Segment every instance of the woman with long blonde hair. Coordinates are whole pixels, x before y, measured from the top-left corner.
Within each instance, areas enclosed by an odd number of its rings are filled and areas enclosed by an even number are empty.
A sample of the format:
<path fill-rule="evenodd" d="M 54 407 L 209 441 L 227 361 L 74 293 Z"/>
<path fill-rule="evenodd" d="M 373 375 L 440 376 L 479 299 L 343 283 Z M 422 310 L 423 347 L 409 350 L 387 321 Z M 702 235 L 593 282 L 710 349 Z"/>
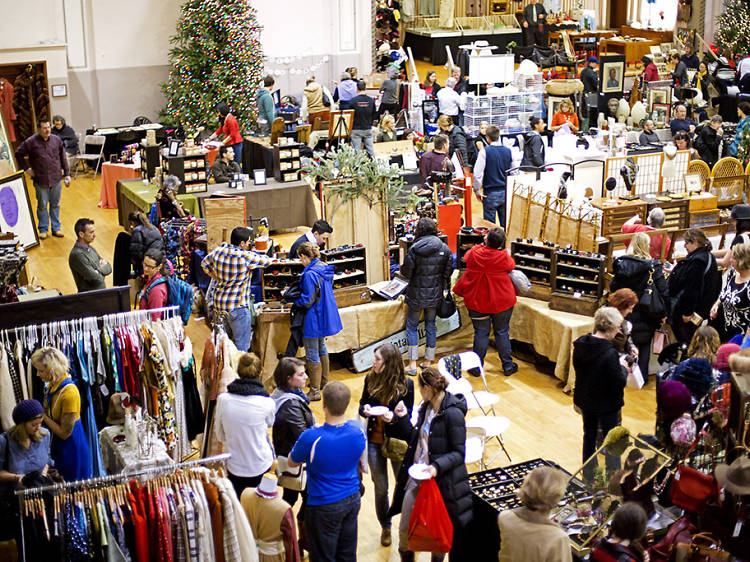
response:
<path fill-rule="evenodd" d="M 409 422 L 414 402 L 414 388 L 413 381 L 407 378 L 404 369 L 402 354 L 394 344 L 384 344 L 375 349 L 372 371 L 366 376 L 360 403 L 359 414 L 367 419 L 368 449 L 368 460 L 375 489 L 376 514 L 381 525 L 381 544 L 388 547 L 391 543 L 391 519 L 389 515 L 387 458 L 384 454 L 389 454 L 395 479 L 398 474 L 401 462 L 393 457 L 384 447 L 386 439 L 394 438 L 404 440 L 409 434 Z M 372 408 L 385 406 L 388 410 L 380 415 Z"/>

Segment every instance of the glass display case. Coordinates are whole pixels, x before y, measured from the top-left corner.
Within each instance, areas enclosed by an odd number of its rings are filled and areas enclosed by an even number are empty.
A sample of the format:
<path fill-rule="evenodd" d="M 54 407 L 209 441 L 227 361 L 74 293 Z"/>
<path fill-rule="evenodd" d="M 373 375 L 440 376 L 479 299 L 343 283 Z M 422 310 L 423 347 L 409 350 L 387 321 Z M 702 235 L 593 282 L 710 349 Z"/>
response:
<path fill-rule="evenodd" d="M 464 116 L 464 130 L 471 136 L 478 134 L 481 122 L 485 121 L 500 128 L 501 134 L 523 133 L 530 130 L 529 119 L 533 116 L 542 117 L 543 92 L 531 90 L 515 94 L 501 95 L 468 96 Z"/>

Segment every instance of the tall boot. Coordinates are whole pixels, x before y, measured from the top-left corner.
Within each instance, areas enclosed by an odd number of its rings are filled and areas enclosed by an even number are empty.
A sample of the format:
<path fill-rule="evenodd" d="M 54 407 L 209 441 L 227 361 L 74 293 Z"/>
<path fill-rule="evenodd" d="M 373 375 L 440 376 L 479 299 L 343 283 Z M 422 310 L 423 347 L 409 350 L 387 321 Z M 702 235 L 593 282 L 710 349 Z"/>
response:
<path fill-rule="evenodd" d="M 310 378 L 309 383 L 310 389 L 308 393 L 308 398 L 312 401 L 317 401 L 321 400 L 320 388 L 322 369 L 321 363 L 316 363 L 308 362 L 308 371 Z"/>
<path fill-rule="evenodd" d="M 414 562 L 415 560 L 415 553 L 412 551 L 405 551 L 399 550 L 399 553 L 401 562 Z"/>
<path fill-rule="evenodd" d="M 320 389 L 322 390 L 326 385 L 328 383 L 330 370 L 329 357 L 328 355 L 324 355 L 320 357 L 321 361 L 322 371 L 321 384 Z"/>

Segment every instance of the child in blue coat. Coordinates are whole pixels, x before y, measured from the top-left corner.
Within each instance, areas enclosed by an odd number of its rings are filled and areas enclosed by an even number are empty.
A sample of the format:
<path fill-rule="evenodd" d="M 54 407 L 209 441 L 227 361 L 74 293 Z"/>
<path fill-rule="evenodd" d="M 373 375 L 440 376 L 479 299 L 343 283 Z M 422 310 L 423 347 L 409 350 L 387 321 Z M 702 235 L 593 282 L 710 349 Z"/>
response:
<path fill-rule="evenodd" d="M 342 325 L 333 291 L 332 284 L 335 268 L 320 261 L 320 255 L 318 247 L 306 241 L 298 249 L 298 255 L 304 266 L 301 283 L 302 294 L 294 303 L 308 309 L 304 324 L 303 337 L 308 370 L 310 377 L 310 389 L 308 396 L 313 402 L 321 399 L 320 391 L 328 381 L 329 369 L 329 358 L 325 343 L 325 337 L 334 335 L 341 331 Z"/>

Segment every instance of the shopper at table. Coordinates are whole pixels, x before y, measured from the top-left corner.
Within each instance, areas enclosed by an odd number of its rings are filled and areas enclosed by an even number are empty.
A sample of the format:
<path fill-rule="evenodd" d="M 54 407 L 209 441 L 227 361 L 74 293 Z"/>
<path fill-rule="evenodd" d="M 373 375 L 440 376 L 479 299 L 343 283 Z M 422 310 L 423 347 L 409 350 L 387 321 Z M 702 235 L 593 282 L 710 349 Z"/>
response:
<path fill-rule="evenodd" d="M 670 57 L 670 61 L 674 66 L 672 73 L 673 88 L 681 88 L 688 87 L 690 83 L 687 71 L 687 67 L 683 61 L 681 61 L 679 56 L 677 53 L 673 53 Z"/>
<path fill-rule="evenodd" d="M 548 43 L 546 20 L 547 12 L 543 5 L 536 0 L 532 0 L 526 6 L 523 11 L 523 24 L 527 46 L 536 46 L 546 47 Z"/>
<path fill-rule="evenodd" d="M 427 97 L 430 98 L 436 99 L 438 93 L 441 88 L 440 84 L 437 81 L 436 72 L 433 70 L 429 70 L 425 76 L 425 81 L 419 85 L 424 90 Z"/>
<path fill-rule="evenodd" d="M 698 153 L 693 147 L 690 133 L 685 130 L 679 130 L 674 135 L 672 139 L 674 143 L 678 150 L 687 150 L 690 154 L 689 159 L 692 160 L 699 159 Z"/>
<path fill-rule="evenodd" d="M 298 253 L 299 246 L 305 242 L 309 242 L 316 245 L 320 251 L 324 251 L 326 243 L 327 243 L 333 230 L 329 223 L 324 220 L 320 219 L 315 222 L 310 230 L 295 240 L 290 249 L 288 255 L 288 259 L 298 259 Z"/>
<path fill-rule="evenodd" d="M 92 474 L 92 462 L 90 448 L 80 419 L 81 409 L 81 400 L 79 391 L 68 373 L 69 365 L 67 357 L 58 349 L 50 347 L 43 347 L 36 350 L 31 357 L 31 362 L 38 376 L 45 384 L 43 422 L 52 433 L 50 455 L 56 469 L 66 481 L 72 481 L 90 478 Z"/>
<path fill-rule="evenodd" d="M 438 102 L 439 114 L 452 117 L 454 123 L 459 124 L 458 117 L 462 107 L 463 101 L 460 94 L 453 89 L 457 83 L 456 79 L 451 76 L 446 81 L 445 88 L 442 88 L 436 95 Z"/>
<path fill-rule="evenodd" d="M 742 135 L 750 132 L 750 102 L 744 101 L 739 102 L 737 108 L 738 122 L 736 129 L 735 137 L 729 148 L 729 152 L 730 156 L 737 157 L 739 152 L 739 148 L 742 140 Z"/>
<path fill-rule="evenodd" d="M 720 157 L 719 150 L 723 140 L 722 117 L 719 115 L 714 115 L 708 124 L 703 126 L 695 141 L 695 147 L 701 159 L 711 168 L 713 167 Z"/>
<path fill-rule="evenodd" d="M 166 266 L 164 253 L 161 250 L 153 248 L 146 251 L 142 261 L 144 284 L 140 294 L 138 309 L 156 309 L 166 307 L 168 302 L 168 291 L 167 278 L 170 272 Z M 160 319 L 162 315 L 160 311 L 151 315 L 153 319 Z"/>
<path fill-rule="evenodd" d="M 389 515 L 401 514 L 399 529 L 399 551 L 402 561 L 415 561 L 415 553 L 408 550 L 408 526 L 421 481 L 413 479 L 408 471 L 413 464 L 428 465 L 427 471 L 429 476 L 435 479 L 453 526 L 453 543 L 450 560 L 458 560 L 460 554 L 471 550 L 467 546 L 469 527 L 473 514 L 472 498 L 465 461 L 465 448 L 466 434 L 465 417 L 467 410 L 465 397 L 446 392 L 447 381 L 435 368 L 424 368 L 418 376 L 418 386 L 422 401 L 416 425 L 410 428 L 410 434 L 407 440 L 408 446 L 400 469 Z M 433 553 L 432 560 L 442 560 L 444 555 Z M 393 413 L 403 415 L 403 409 Z"/>
<path fill-rule="evenodd" d="M 500 545 L 499 562 L 568 562 L 572 560 L 571 546 L 567 534 L 549 518 L 551 510 L 556 507 L 566 490 L 569 478 L 561 471 L 552 467 L 542 466 L 534 469 L 526 476 L 517 494 L 522 506 L 518 508 L 502 511 L 497 519 L 500 532 Z"/>
<path fill-rule="evenodd" d="M 333 104 L 333 97 L 327 89 L 317 82 L 313 75 L 306 80 L 306 85 L 303 92 L 303 101 L 300 114 L 301 118 L 311 124 L 314 124 L 316 118 L 320 118 L 323 121 L 329 121 L 330 117 L 330 109 Z"/>
<path fill-rule="evenodd" d="M 309 242 L 303 242 L 297 250 L 298 256 L 304 267 L 300 281 L 302 294 L 294 303 L 307 309 L 303 331 L 303 341 L 310 379 L 310 390 L 308 396 L 312 402 L 321 399 L 320 390 L 324 388 L 328 381 L 330 368 L 328 352 L 325 345 L 325 338 L 339 333 L 342 329 L 342 325 L 333 291 L 332 283 L 335 271 L 335 266 L 320 261 L 320 254 L 318 246 Z"/>
<path fill-rule="evenodd" d="M 474 140 L 478 153 L 485 147 L 490 145 L 490 141 L 487 136 L 487 130 L 490 125 L 488 121 L 481 121 L 479 127 L 478 133 Z"/>
<path fill-rule="evenodd" d="M 737 335 L 744 335 L 750 327 L 750 244 L 742 243 L 732 246 L 730 261 L 731 267 L 727 273 L 725 282 L 718 299 L 712 307 L 710 312 L 711 324 L 719 331 L 721 341 L 725 342 Z"/>
<path fill-rule="evenodd" d="M 641 217 L 637 214 L 629 219 L 622 225 L 621 230 L 622 234 L 628 234 L 640 232 L 648 233 L 647 232 L 663 228 L 666 218 L 665 212 L 659 207 L 653 207 L 649 212 L 647 218 L 646 225 L 642 224 Z M 652 259 L 662 259 L 662 237 L 667 236 L 667 239 L 664 252 L 664 256 L 668 255 L 670 250 L 671 242 L 668 235 L 667 235 L 649 236 L 649 252 Z M 631 242 L 625 241 L 626 249 Z"/>
<path fill-rule="evenodd" d="M 715 385 L 718 381 L 721 373 L 712 367 L 716 360 L 718 350 L 721 344 L 718 332 L 712 326 L 704 325 L 696 329 L 689 343 L 687 350 L 687 358 L 678 364 L 665 378 L 670 381 L 683 383 L 690 391 L 693 405 L 697 404 Z"/>
<path fill-rule="evenodd" d="M 495 346 L 501 361 L 504 376 L 509 376 L 518 371 L 518 365 L 512 360 L 509 333 L 510 320 L 516 301 L 516 292 L 508 274 L 515 268 L 515 262 L 506 249 L 506 234 L 502 228 L 492 228 L 486 235 L 483 244 L 474 246 L 465 254 L 466 270 L 454 286 L 453 291 L 464 298 L 474 329 L 473 351 L 479 356 L 483 364 L 488 349 L 490 332 L 494 332 Z"/>
<path fill-rule="evenodd" d="M 381 102 L 379 109 L 379 113 L 381 116 L 388 113 L 395 117 L 401 110 L 399 103 L 399 82 L 398 78 L 399 72 L 395 67 L 389 66 L 387 70 L 387 79 L 384 80 L 379 91 L 382 95 Z"/>
<path fill-rule="evenodd" d="M 231 233 L 230 242 L 223 242 L 203 259 L 201 265 L 205 272 L 212 278 L 214 287 L 213 306 L 216 312 L 227 315 L 232 334 L 232 339 L 238 350 L 243 352 L 249 350 L 252 339 L 252 326 L 253 314 L 250 308 L 254 304 L 250 286 L 253 270 L 268 266 L 273 260 L 266 256 L 249 250 L 252 231 L 245 227 L 235 227 Z"/>
<path fill-rule="evenodd" d="M 544 166 L 545 162 L 545 146 L 541 134 L 544 130 L 546 125 L 545 121 L 539 117 L 531 117 L 530 120 L 531 131 L 526 135 L 523 152 L 523 158 L 521 164 L 522 167 L 533 167 L 535 168 Z"/>
<path fill-rule="evenodd" d="M 388 142 L 393 142 L 399 139 L 395 130 L 395 119 L 392 114 L 387 114 L 382 117 L 375 143 Z"/>
<path fill-rule="evenodd" d="M 715 250 L 712 252 L 717 262 L 718 268 L 727 268 L 731 266 L 732 248 L 738 244 L 750 244 L 750 204 L 741 203 L 733 206 L 730 215 L 730 222 L 735 234 L 728 249 Z"/>
<path fill-rule="evenodd" d="M 660 79 L 658 69 L 651 56 L 647 55 L 644 55 L 641 60 L 644 66 L 643 73 L 643 78 L 644 82 L 658 81 Z"/>
<path fill-rule="evenodd" d="M 211 167 L 211 177 L 213 177 L 216 183 L 228 183 L 233 177 L 235 173 L 240 174 L 242 170 L 239 164 L 234 161 L 234 152 L 232 146 L 223 145 L 220 148 L 216 159 Z"/>
<path fill-rule="evenodd" d="M 659 137 L 655 130 L 655 122 L 651 119 L 645 119 L 643 123 L 643 130 L 639 137 L 639 144 L 643 146 L 653 143 L 657 144 L 661 142 Z"/>
<path fill-rule="evenodd" d="M 620 425 L 622 408 L 624 404 L 624 389 L 627 378 L 626 361 L 620 358 L 612 342 L 619 331 L 623 320 L 622 315 L 613 307 L 603 307 L 595 312 L 593 333 L 582 336 L 574 342 L 573 363 L 576 375 L 576 382 L 574 392 L 574 404 L 582 417 L 583 425 L 583 437 L 582 462 L 586 464 L 583 470 L 584 480 L 592 482 L 597 461 L 587 462 L 596 450 L 596 440 L 599 430 L 604 436 L 613 428 Z M 608 471 L 619 469 L 617 459 L 607 456 L 606 462 Z"/>
<path fill-rule="evenodd" d="M 74 229 L 78 239 L 69 253 L 69 266 L 79 293 L 106 288 L 105 277 L 112 273 L 112 266 L 97 253 L 92 244 L 96 237 L 94 221 L 87 218 L 81 218 L 76 221 Z"/>
<path fill-rule="evenodd" d="M 382 546 L 391 546 L 391 518 L 389 514 L 388 479 L 388 460 L 390 459 L 394 477 L 398 476 L 406 445 L 405 441 L 411 433 L 410 419 L 414 402 L 414 383 L 405 375 L 401 351 L 393 344 L 387 343 L 375 348 L 372 371 L 366 376 L 360 401 L 359 414 L 366 419 L 368 443 L 368 462 L 374 487 L 376 515 L 381 526 L 381 534 L 380 541 Z M 376 412 L 373 408 L 387 408 L 385 413 Z M 396 449 L 403 444 L 402 452 Z M 393 456 L 400 456 L 399 461 Z"/>
<path fill-rule="evenodd" d="M 666 306 L 669 304 L 669 293 L 660 260 L 652 258 L 649 252 L 649 236 L 643 232 L 636 232 L 627 248 L 627 254 L 615 259 L 612 265 L 614 276 L 610 283 L 610 291 L 615 292 L 624 288 L 632 290 L 640 302 L 651 280 Z M 663 319 L 650 317 L 640 306 L 636 306 L 629 317 L 632 325 L 631 337 L 638 350 L 638 363 L 644 378 L 648 376 L 648 369 L 652 342 L 655 331 L 662 325 Z M 669 312 L 667 308 L 665 315 Z"/>
<path fill-rule="evenodd" d="M 710 96 L 708 87 L 712 84 L 712 79 L 705 62 L 700 62 L 697 71 L 693 77 L 691 84 L 692 88 L 697 88 L 701 93 L 705 101 L 709 100 Z"/>
<path fill-rule="evenodd" d="M 579 130 L 579 121 L 577 116 L 573 111 L 572 102 L 566 98 L 561 101 L 559 105 L 559 111 L 554 113 L 550 130 L 556 132 L 566 126 L 568 127 L 571 133 L 577 133 Z"/>
<path fill-rule="evenodd" d="M 453 256 L 451 250 L 437 235 L 437 225 L 433 219 L 424 217 L 419 220 L 414 232 L 414 242 L 408 251 L 400 268 L 401 275 L 409 280 L 405 293 L 405 301 L 408 307 L 406 323 L 406 330 L 409 359 L 407 373 L 413 376 L 416 372 L 419 355 L 419 341 L 418 326 L 423 314 L 426 335 L 425 360 L 424 366 L 429 366 L 435 358 L 437 333 L 435 321 L 438 306 L 443 300 L 445 291 L 450 289 L 450 280 L 453 269 Z"/>
<path fill-rule="evenodd" d="M 159 219 L 166 221 L 179 218 L 184 218 L 188 216 L 182 204 L 177 198 L 177 193 L 181 182 L 175 175 L 167 175 L 163 180 L 162 185 L 156 196 L 156 201 L 158 205 Z"/>
<path fill-rule="evenodd" d="M 482 200 L 484 220 L 494 223 L 498 222 L 504 229 L 506 222 L 506 173 L 512 166 L 512 153 L 507 147 L 503 146 L 500 140 L 500 132 L 498 127 L 491 125 L 488 129 L 488 138 L 491 144 L 479 152 L 474 168 L 474 176 L 473 189 L 478 199 Z"/>
<path fill-rule="evenodd" d="M 601 539 L 596 543 L 590 557 L 593 562 L 643 562 L 649 560 L 648 555 L 641 542 L 646 532 L 647 515 L 642 506 L 634 502 L 628 502 L 617 508 L 609 527 L 609 536 Z"/>
<path fill-rule="evenodd" d="M 358 95 L 349 100 L 349 108 L 354 110 L 353 122 L 351 134 L 351 143 L 353 148 L 359 151 L 364 143 L 364 150 L 374 159 L 373 134 L 372 127 L 375 120 L 376 110 L 374 100 L 369 96 L 365 94 L 366 85 L 362 79 L 357 82 L 357 89 Z"/>
<path fill-rule="evenodd" d="M 692 46 L 686 43 L 684 54 L 679 59 L 685 64 L 687 69 L 692 69 L 694 70 L 699 68 L 700 62 L 699 58 L 693 50 Z"/>
<path fill-rule="evenodd" d="M 232 147 L 234 154 L 234 161 L 242 167 L 242 155 L 243 139 L 239 129 L 239 124 L 235 116 L 231 113 L 228 105 L 224 102 L 219 102 L 216 107 L 219 119 L 219 128 L 207 139 L 210 141 L 219 137 L 219 135 L 224 134 L 222 143 Z M 270 131 L 270 123 L 269 125 L 269 133 Z"/>
<path fill-rule="evenodd" d="M 336 87 L 333 96 L 335 102 L 338 102 L 340 111 L 341 110 L 351 109 L 350 104 L 351 99 L 358 95 L 357 82 L 356 78 L 352 77 L 348 71 L 346 71 L 341 74 L 340 81 Z"/>
<path fill-rule="evenodd" d="M 438 119 L 437 124 L 442 134 L 448 135 L 449 141 L 449 156 L 453 156 L 458 151 L 463 166 L 469 167 L 473 165 L 470 157 L 470 153 L 468 145 L 470 141 L 462 128 L 455 124 L 452 118 L 448 115 L 441 115 Z"/>
<path fill-rule="evenodd" d="M 583 116 L 587 118 L 588 127 L 595 127 L 598 119 L 599 89 L 599 78 L 597 70 L 599 65 L 599 59 L 594 56 L 590 56 L 587 61 L 587 65 L 583 69 L 580 74 L 580 79 L 583 84 L 584 103 Z"/>
<path fill-rule="evenodd" d="M 687 256 L 677 264 L 670 274 L 668 281 L 671 303 L 670 325 L 678 342 L 685 343 L 689 342 L 698 325 L 704 319 L 708 319 L 711 308 L 717 299 L 721 290 L 721 279 L 715 259 L 711 253 L 711 243 L 699 228 L 690 228 L 683 236 Z"/>
<path fill-rule="evenodd" d="M 683 104 L 675 105 L 674 116 L 670 121 L 670 129 L 673 136 L 679 131 L 687 131 L 691 136 L 694 134 L 697 124 L 693 119 L 687 118 L 687 107 Z"/>
<path fill-rule="evenodd" d="M 128 219 L 131 235 L 130 234 L 129 253 L 136 275 L 140 275 L 142 271 L 143 258 L 147 250 L 151 249 L 162 250 L 164 246 L 164 242 L 160 232 L 149 220 L 145 213 L 138 211 L 128 214 Z"/>
<path fill-rule="evenodd" d="M 303 390 L 308 379 L 304 361 L 291 357 L 285 357 L 280 360 L 275 369 L 273 376 L 276 387 L 271 396 L 275 403 L 276 410 L 272 433 L 273 447 L 277 456 L 288 456 L 292 448 L 301 434 L 307 429 L 313 426 L 315 419 L 310 407 L 310 401 Z M 302 507 L 298 513 L 298 519 L 303 519 L 303 511 L 307 495 L 306 490 L 300 491 L 284 488 L 283 499 L 293 507 L 301 493 L 303 499 Z"/>
<path fill-rule="evenodd" d="M 623 321 L 618 332 L 612 342 L 613 345 L 620 355 L 627 355 L 629 360 L 635 360 L 638 356 L 638 351 L 633 342 L 632 337 L 632 324 L 629 319 L 630 316 L 638 302 L 638 297 L 630 288 L 620 288 L 613 291 L 610 287 L 610 292 L 607 300 L 608 306 L 615 308 L 623 317 Z"/>
<path fill-rule="evenodd" d="M 71 126 L 67 125 L 65 119 L 59 115 L 55 115 L 53 118 L 52 134 L 58 136 L 63 142 L 65 150 L 69 157 L 78 154 L 79 140 L 74 130 Z"/>
<path fill-rule="evenodd" d="M 274 87 L 275 81 L 273 77 L 269 75 L 263 79 L 263 87 L 256 93 L 255 97 L 258 108 L 258 124 L 262 134 L 269 135 L 271 131 L 271 127 L 276 115 L 276 110 L 274 101 L 271 93 Z M 239 162 L 241 165 L 241 158 Z"/>
<path fill-rule="evenodd" d="M 425 153 L 421 156 L 419 166 L 421 175 L 424 182 L 430 182 L 432 172 L 437 171 L 445 171 L 446 167 L 446 160 L 448 160 L 449 140 L 447 135 L 443 134 L 437 134 L 433 140 L 433 149 Z"/>
<path fill-rule="evenodd" d="M 39 476 L 46 476 L 51 460 L 50 455 L 51 433 L 42 426 L 44 413 L 42 404 L 35 400 L 21 400 L 12 411 L 12 418 L 15 425 L 6 432 L 0 434 L 0 486 L 18 489 L 29 487 L 34 485 Z"/>
<path fill-rule="evenodd" d="M 244 489 L 257 487 L 264 473 L 268 471 L 275 461 L 274 452 L 268 437 L 268 429 L 273 426 L 276 408 L 275 403 L 269 396 L 261 381 L 262 363 L 259 357 L 253 353 L 243 353 L 239 359 L 237 367 L 238 378 L 229 384 L 225 393 L 220 393 L 217 399 L 214 425 L 216 436 L 225 446 L 226 450 L 231 456 L 227 462 L 228 477 L 239 497 Z"/>
<path fill-rule="evenodd" d="M 37 227 L 40 239 L 45 239 L 51 224 L 52 235 L 58 237 L 64 237 L 60 220 L 60 201 L 63 181 L 66 186 L 70 186 L 70 175 L 68 161 L 63 142 L 58 136 L 53 136 L 51 132 L 51 126 L 48 120 L 40 120 L 37 125 L 37 133 L 23 141 L 18 147 L 15 153 L 16 160 L 20 169 L 24 169 L 32 180 L 35 189 L 37 201 L 37 214 L 38 222 Z"/>

